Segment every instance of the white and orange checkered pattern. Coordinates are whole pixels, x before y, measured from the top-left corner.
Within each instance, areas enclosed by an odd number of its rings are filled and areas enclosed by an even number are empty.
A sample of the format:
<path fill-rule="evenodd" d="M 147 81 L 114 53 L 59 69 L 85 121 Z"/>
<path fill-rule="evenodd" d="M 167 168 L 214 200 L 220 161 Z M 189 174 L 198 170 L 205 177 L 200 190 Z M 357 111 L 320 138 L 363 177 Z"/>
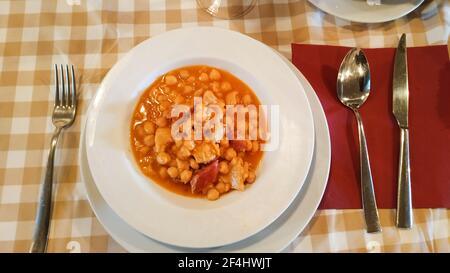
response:
<path fill-rule="evenodd" d="M 99 1 L 76 0 L 54 1 L 17 1 L 0 1 L 0 252 L 27 252 L 30 245 L 38 197 L 39 186 L 43 177 L 52 129 L 51 114 L 53 103 L 53 76 L 52 65 L 56 63 L 70 63 L 76 66 L 78 88 L 80 95 L 79 114 L 75 124 L 62 135 L 56 162 L 56 189 L 48 252 L 119 252 L 124 251 L 106 232 L 96 219 L 88 203 L 79 172 L 78 154 L 80 133 L 88 103 L 104 76 L 120 57 L 141 41 L 160 33 L 176 28 L 203 25 L 222 27 L 239 31 L 263 42 L 290 58 L 290 43 L 300 43 L 374 47 L 395 47 L 400 33 L 408 33 L 408 47 L 447 43 L 450 29 L 450 5 L 444 0 L 437 14 L 426 20 L 421 18 L 419 12 L 414 12 L 404 18 L 387 23 L 370 25 L 351 23 L 321 12 L 306 1 L 292 0 L 260 0 L 255 8 L 243 18 L 232 20 L 215 19 L 198 8 L 195 0 Z M 286 250 L 290 252 L 450 252 L 450 211 L 445 209 L 415 209 L 415 226 L 411 231 L 394 228 L 394 210 L 380 210 L 383 233 L 374 235 L 365 234 L 361 210 L 320 210 L 306 229 Z"/>

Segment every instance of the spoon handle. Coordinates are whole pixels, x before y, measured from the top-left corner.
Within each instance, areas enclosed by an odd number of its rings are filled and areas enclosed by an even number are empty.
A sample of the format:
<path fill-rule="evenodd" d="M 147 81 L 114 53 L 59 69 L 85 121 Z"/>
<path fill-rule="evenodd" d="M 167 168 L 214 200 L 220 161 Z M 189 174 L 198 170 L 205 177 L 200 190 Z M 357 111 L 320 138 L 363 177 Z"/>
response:
<path fill-rule="evenodd" d="M 367 228 L 367 232 L 370 233 L 380 232 L 381 230 L 375 196 L 368 152 L 362 119 L 358 110 L 354 108 L 354 112 L 356 116 L 358 125 L 358 129 L 360 148 L 360 158 L 361 180 L 362 200 L 365 220 Z"/>

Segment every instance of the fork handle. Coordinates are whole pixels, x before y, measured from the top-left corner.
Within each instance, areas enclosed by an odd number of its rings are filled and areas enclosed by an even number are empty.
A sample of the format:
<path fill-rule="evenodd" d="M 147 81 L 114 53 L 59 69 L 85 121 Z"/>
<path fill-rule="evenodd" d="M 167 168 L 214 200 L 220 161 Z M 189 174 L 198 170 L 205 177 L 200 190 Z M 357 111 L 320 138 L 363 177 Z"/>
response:
<path fill-rule="evenodd" d="M 411 188 L 410 170 L 409 147 L 409 138 L 408 129 L 404 128 L 401 128 L 400 149 L 399 165 L 398 182 L 397 202 L 396 225 L 399 228 L 403 228 L 408 229 L 412 227 L 413 221 L 412 207 Z"/>
<path fill-rule="evenodd" d="M 30 251 L 32 253 L 41 253 L 46 251 L 51 214 L 52 200 L 53 173 L 54 165 L 54 161 L 55 153 L 62 127 L 57 127 L 53 135 L 51 140 L 51 144 L 48 157 L 47 165 L 44 182 L 41 187 L 39 199 L 39 205 L 37 209 L 37 213 L 35 222 L 35 226 L 32 243 Z"/>

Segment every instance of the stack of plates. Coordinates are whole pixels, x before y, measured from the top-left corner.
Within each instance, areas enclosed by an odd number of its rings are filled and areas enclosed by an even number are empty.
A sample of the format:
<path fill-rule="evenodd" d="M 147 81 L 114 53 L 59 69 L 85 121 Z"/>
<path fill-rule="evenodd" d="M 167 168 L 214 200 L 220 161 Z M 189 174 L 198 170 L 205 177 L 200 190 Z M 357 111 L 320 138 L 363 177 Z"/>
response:
<path fill-rule="evenodd" d="M 425 0 L 395 0 L 379 1 L 357 0 L 308 0 L 314 5 L 320 9 L 330 14 L 340 18 L 355 22 L 364 23 L 379 23 L 386 22 L 400 18 L 415 10 Z M 372 3 L 380 2 L 376 4 L 371 4 Z"/>
<path fill-rule="evenodd" d="M 320 202 L 327 182 L 331 156 L 329 134 L 326 119 L 320 103 L 311 86 L 301 74 L 290 62 L 267 46 L 242 34 L 219 28 L 202 27 L 170 31 L 143 42 L 126 54 L 108 73 L 92 101 L 87 113 L 86 126 L 82 133 L 80 155 L 81 172 L 91 206 L 99 220 L 115 240 L 130 252 L 178 252 L 182 251 L 221 252 L 278 252 L 287 247 L 301 232 L 312 218 Z M 160 75 L 175 68 L 195 64 L 202 64 L 219 67 L 230 72 L 248 84 L 260 99 L 263 105 L 279 105 L 279 146 L 273 151 L 266 151 L 255 183 L 244 192 L 232 192 L 213 202 L 201 199 L 184 197 L 167 191 L 145 177 L 135 165 L 129 142 L 129 127 L 133 108 L 142 91 Z"/>

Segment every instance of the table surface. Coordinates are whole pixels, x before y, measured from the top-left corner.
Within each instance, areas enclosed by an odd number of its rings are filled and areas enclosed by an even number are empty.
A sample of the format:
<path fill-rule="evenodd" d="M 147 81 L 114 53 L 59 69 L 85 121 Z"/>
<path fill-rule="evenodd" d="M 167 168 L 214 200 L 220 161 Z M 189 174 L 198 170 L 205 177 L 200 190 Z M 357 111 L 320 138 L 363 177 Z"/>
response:
<path fill-rule="evenodd" d="M 223 20 L 215 19 L 198 9 L 195 0 L 109 1 L 92 1 L 68 0 L 64 1 L 0 1 L 0 252 L 28 252 L 33 229 L 39 189 L 45 170 L 46 160 L 52 131 L 51 114 L 53 103 L 53 78 L 52 63 L 70 63 L 76 66 L 78 77 L 78 88 L 80 95 L 79 114 L 74 125 L 64 132 L 60 142 L 55 172 L 56 189 L 48 252 L 120 252 L 125 251 L 105 231 L 92 212 L 79 174 L 78 153 L 80 133 L 88 103 L 105 75 L 117 60 L 137 44 L 152 36 L 176 28 L 202 25 L 222 27 L 239 31 L 263 42 L 290 58 L 290 43 L 320 44 L 371 47 L 395 47 L 402 32 L 408 33 L 408 46 L 447 44 L 450 27 L 450 5 L 444 0 L 437 15 L 425 20 L 416 12 L 396 21 L 372 25 L 351 23 L 321 12 L 307 1 L 281 0 L 274 1 L 260 0 L 258 6 L 243 18 L 235 20 Z M 319 210 L 304 232 L 284 251 L 291 252 L 450 252 L 449 209 L 414 209 L 415 224 L 413 230 L 400 230 L 394 227 L 394 210 L 380 210 L 383 233 L 373 235 L 365 233 L 361 210 Z"/>

